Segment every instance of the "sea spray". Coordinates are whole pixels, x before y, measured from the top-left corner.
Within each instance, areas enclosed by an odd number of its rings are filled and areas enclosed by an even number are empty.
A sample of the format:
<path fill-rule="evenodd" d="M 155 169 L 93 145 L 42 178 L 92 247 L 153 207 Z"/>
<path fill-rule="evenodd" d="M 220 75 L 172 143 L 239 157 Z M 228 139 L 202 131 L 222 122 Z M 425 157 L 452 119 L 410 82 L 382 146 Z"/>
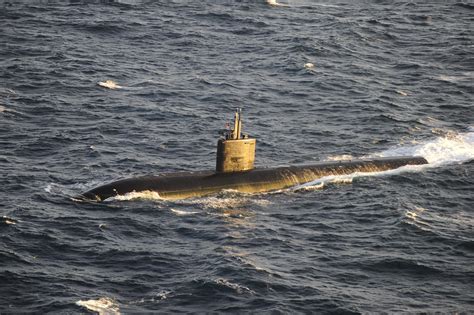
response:
<path fill-rule="evenodd" d="M 390 170 L 377 172 L 356 172 L 352 174 L 326 176 L 310 182 L 290 188 L 290 190 L 296 191 L 303 190 L 318 190 L 324 187 L 328 184 L 352 183 L 354 178 L 363 177 L 382 176 L 393 175 L 408 172 L 416 172 L 428 168 L 451 164 L 457 164 L 470 161 L 474 159 L 474 128 L 470 127 L 468 132 L 462 133 L 449 133 L 444 136 L 422 142 L 415 145 L 407 145 L 395 147 L 366 157 L 367 158 L 406 156 L 423 156 L 428 162 L 428 164 L 422 165 L 409 165 Z M 335 160 L 330 157 L 329 160 Z"/>
<path fill-rule="evenodd" d="M 470 127 L 468 132 L 462 133 L 455 133 L 451 132 L 442 137 L 431 140 L 425 141 L 415 145 L 411 145 L 395 147 L 374 155 L 373 157 L 389 157 L 405 155 L 412 156 L 423 156 L 429 163 L 428 167 L 433 167 L 446 164 L 454 164 L 466 162 L 474 159 L 474 128 Z"/>
<path fill-rule="evenodd" d="M 91 299 L 89 300 L 80 300 L 76 302 L 76 305 L 84 307 L 91 311 L 97 312 L 100 315 L 120 315 L 119 307 L 116 301 L 107 297 L 103 297 L 96 300 Z"/>

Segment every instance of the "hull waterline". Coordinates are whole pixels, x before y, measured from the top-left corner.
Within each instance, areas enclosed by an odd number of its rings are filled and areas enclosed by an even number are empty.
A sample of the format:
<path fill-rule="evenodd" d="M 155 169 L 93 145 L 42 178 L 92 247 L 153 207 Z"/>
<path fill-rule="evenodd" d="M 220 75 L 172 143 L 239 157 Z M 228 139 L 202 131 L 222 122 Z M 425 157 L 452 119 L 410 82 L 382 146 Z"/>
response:
<path fill-rule="evenodd" d="M 133 192 L 151 191 L 159 194 L 160 198 L 172 200 L 203 196 L 217 193 L 223 190 L 230 189 L 245 193 L 254 193 L 265 192 L 287 188 L 307 183 L 326 176 L 335 175 L 345 175 L 357 172 L 376 172 L 394 169 L 407 165 L 417 165 L 428 164 L 424 157 L 392 157 L 363 160 L 324 162 L 310 165 L 255 169 L 248 171 L 228 173 L 217 173 L 212 171 L 190 172 L 171 173 L 153 176 L 148 176 L 119 180 L 93 189 L 82 194 L 77 198 L 96 201 L 102 201 L 108 198 Z"/>

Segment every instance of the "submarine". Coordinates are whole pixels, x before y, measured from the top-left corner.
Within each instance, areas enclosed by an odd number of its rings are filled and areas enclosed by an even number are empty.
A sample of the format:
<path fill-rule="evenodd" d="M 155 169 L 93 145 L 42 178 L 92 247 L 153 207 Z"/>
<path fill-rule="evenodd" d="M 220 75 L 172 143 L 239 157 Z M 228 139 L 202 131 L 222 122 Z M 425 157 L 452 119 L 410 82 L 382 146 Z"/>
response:
<path fill-rule="evenodd" d="M 335 175 L 345 175 L 357 172 L 376 172 L 394 169 L 407 165 L 420 165 L 428 163 L 425 158 L 418 156 L 406 156 L 322 162 L 306 165 L 271 168 L 254 168 L 256 145 L 256 139 L 250 137 L 242 132 L 242 118 L 241 109 L 235 111 L 233 129 L 228 128 L 217 144 L 216 169 L 207 171 L 166 173 L 162 174 L 123 179 L 94 188 L 77 196 L 77 199 L 101 202 L 112 197 L 134 192 L 156 192 L 161 199 L 172 200 L 206 196 L 217 193 L 223 190 L 232 190 L 243 193 L 259 193 L 279 190 L 307 183 L 326 176 Z"/>

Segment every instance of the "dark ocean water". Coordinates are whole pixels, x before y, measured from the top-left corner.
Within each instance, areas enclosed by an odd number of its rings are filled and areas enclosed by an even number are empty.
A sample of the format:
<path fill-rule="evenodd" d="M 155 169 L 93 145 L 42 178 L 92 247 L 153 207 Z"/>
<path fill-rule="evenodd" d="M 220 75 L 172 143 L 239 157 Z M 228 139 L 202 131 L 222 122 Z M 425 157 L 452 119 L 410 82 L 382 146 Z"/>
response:
<path fill-rule="evenodd" d="M 206 1 L 0 1 L 0 240 L 0 313 L 82 313 L 96 309 L 103 313 L 241 312 L 264 313 L 474 312 L 474 4 L 470 1 L 328 1 L 290 0 L 287 7 L 268 5 L 265 0 Z M 69 197 L 115 179 L 163 172 L 214 168 L 217 136 L 236 107 L 243 107 L 245 130 L 257 138 L 257 166 L 262 167 L 305 163 L 338 158 L 421 154 L 427 158 L 431 165 L 382 173 L 326 178 L 308 185 L 274 193 L 251 195 L 223 192 L 214 196 L 173 202 L 160 200 L 152 194 L 126 195 L 101 204 L 77 203 Z M 97 84 L 112 79 L 121 87 L 109 90 Z"/>

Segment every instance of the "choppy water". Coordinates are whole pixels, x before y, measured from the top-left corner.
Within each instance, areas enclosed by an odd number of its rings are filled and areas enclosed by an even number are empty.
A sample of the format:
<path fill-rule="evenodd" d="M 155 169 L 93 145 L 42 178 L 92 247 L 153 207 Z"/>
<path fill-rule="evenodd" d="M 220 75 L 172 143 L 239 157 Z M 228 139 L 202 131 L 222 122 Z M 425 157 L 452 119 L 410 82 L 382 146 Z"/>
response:
<path fill-rule="evenodd" d="M 75 313 L 91 311 L 115 313 L 148 312 L 276 312 L 280 313 L 451 312 L 473 312 L 474 302 L 474 162 L 474 67 L 473 40 L 474 5 L 469 1 L 280 1 L 288 6 L 270 6 L 265 0 L 245 1 L 0 1 L 0 215 L 0 312 Z M 264 167 L 352 157 L 422 154 L 431 164 L 382 173 L 327 178 L 282 192 L 254 195 L 226 192 L 204 198 L 171 202 L 158 200 L 153 194 L 123 196 L 102 204 L 80 204 L 68 197 L 114 179 L 169 171 L 213 168 L 216 138 L 235 107 L 244 107 L 244 128 L 258 139 L 257 165 Z M 119 87 L 110 90 L 97 84 L 112 79 Z"/>

